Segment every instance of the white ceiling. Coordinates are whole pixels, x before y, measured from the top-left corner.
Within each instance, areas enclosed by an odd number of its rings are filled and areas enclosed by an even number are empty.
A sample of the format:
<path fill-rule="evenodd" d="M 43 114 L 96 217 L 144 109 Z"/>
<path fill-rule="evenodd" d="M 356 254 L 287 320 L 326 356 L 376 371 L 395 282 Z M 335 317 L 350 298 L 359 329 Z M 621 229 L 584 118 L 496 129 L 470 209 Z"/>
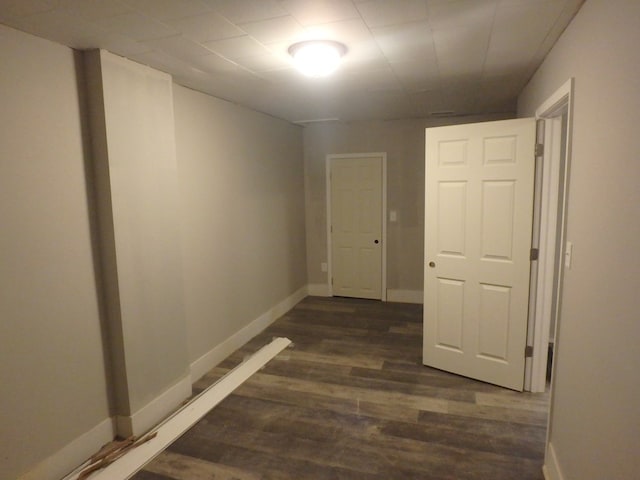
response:
<path fill-rule="evenodd" d="M 102 48 L 172 74 L 177 83 L 298 123 L 326 119 L 353 120 L 425 117 L 435 115 L 461 115 L 515 111 L 515 98 L 585 0 L 0 0 L 0 23 L 79 49 Z M 339 71 L 328 79 L 308 79 L 294 70 L 286 50 L 292 43 L 308 39 L 332 39 L 346 44 L 349 50 Z"/>

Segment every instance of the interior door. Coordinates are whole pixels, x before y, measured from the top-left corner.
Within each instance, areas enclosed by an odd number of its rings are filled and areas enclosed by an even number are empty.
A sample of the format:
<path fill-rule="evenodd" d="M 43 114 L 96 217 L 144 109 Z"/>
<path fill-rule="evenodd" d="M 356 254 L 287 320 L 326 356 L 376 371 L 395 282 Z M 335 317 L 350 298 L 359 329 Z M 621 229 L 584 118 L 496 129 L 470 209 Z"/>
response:
<path fill-rule="evenodd" d="M 431 128 L 426 129 L 425 245 L 423 363 L 430 366 L 520 391 L 523 387 L 527 324 L 535 158 L 535 119 L 518 119 L 512 120 Z"/>
<path fill-rule="evenodd" d="M 332 288 L 333 295 L 359 298 L 382 299 L 382 157 L 372 157 L 335 157 L 330 160 L 331 208 L 331 246 Z"/>

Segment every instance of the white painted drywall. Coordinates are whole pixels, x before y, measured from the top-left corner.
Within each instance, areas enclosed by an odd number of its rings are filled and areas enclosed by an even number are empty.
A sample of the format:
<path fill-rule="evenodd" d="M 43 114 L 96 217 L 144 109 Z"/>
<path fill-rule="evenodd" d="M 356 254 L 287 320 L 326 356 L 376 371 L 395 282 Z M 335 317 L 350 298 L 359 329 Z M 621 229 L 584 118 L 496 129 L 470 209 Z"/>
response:
<path fill-rule="evenodd" d="M 640 230 L 640 139 L 637 132 L 640 121 L 640 57 L 636 49 L 640 42 L 640 2 L 633 0 L 587 0 L 519 98 L 519 115 L 531 115 L 539 105 L 570 77 L 575 77 L 572 154 L 568 192 L 567 239 L 574 243 L 571 269 L 565 271 L 561 312 L 556 334 L 555 376 L 551 404 L 550 440 L 557 462 L 550 471 L 560 471 L 565 480 L 623 480 L 637 477 L 640 466 L 640 349 L 637 344 L 640 339 L 640 252 L 639 248 Z"/>
<path fill-rule="evenodd" d="M 0 411 L 3 417 L 0 432 L 0 479 L 14 479 L 109 417 L 106 370 L 103 348 L 90 210 L 87 191 L 87 152 L 83 130 L 86 121 L 79 98 L 80 91 L 76 74 L 78 55 L 68 48 L 0 26 L 0 375 Z"/>
<path fill-rule="evenodd" d="M 174 95 L 177 156 L 179 168 L 180 211 L 186 315 L 190 360 L 194 362 L 307 283 L 305 254 L 304 189 L 301 128 L 288 123 L 174 84 Z"/>

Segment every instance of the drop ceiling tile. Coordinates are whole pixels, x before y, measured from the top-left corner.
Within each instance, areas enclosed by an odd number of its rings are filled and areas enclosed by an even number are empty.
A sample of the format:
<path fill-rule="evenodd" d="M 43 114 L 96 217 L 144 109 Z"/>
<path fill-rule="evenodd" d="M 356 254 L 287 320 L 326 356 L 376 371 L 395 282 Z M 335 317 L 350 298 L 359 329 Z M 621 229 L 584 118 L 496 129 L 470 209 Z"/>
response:
<path fill-rule="evenodd" d="M 290 15 L 248 23 L 244 23 L 239 25 L 243 30 L 261 43 L 266 44 L 289 41 L 294 42 L 303 36 L 305 31 L 301 25 Z"/>
<path fill-rule="evenodd" d="M 238 64 L 254 72 L 260 72 L 283 69 L 290 67 L 290 62 L 280 56 L 272 54 L 260 55 L 240 58 L 236 60 Z"/>
<path fill-rule="evenodd" d="M 429 21 L 434 29 L 458 27 L 465 27 L 474 28 L 479 24 L 490 24 L 500 1 L 498 0 L 429 0 L 428 5 Z"/>
<path fill-rule="evenodd" d="M 408 24 L 376 28 L 372 29 L 372 33 L 381 50 L 390 62 L 395 62 L 412 59 L 430 62 L 435 58 L 435 54 L 434 43 L 431 29 L 427 21 Z"/>
<path fill-rule="evenodd" d="M 132 13 L 99 19 L 95 22 L 100 26 L 112 32 L 137 40 L 148 40 L 158 38 L 167 37 L 175 35 L 179 32 L 151 18 L 136 12 Z"/>
<path fill-rule="evenodd" d="M 384 0 L 372 0 L 359 3 L 356 6 L 365 22 L 370 27 L 377 27 L 401 24 L 423 20 L 427 20 L 427 2 L 423 0 L 398 0 L 394 1 Z"/>
<path fill-rule="evenodd" d="M 403 88 L 399 82 L 391 68 L 388 65 L 382 68 L 351 70 L 345 70 L 344 74 L 340 80 L 347 87 L 353 89 L 359 89 L 373 92 L 376 91 L 401 91 Z"/>
<path fill-rule="evenodd" d="M 507 75 L 526 70 L 530 64 L 532 57 L 531 55 L 521 55 L 516 51 L 496 53 L 490 51 L 485 62 L 483 70 L 484 75 L 492 76 Z"/>
<path fill-rule="evenodd" d="M 143 43 L 150 46 L 154 49 L 184 60 L 189 60 L 194 58 L 211 54 L 211 51 L 203 46 L 180 35 L 176 35 L 176 36 L 144 41 Z"/>
<path fill-rule="evenodd" d="M 182 75 L 186 76 L 194 74 L 195 70 L 191 63 L 186 62 L 163 52 L 157 51 L 151 51 L 133 55 L 129 58 L 137 62 L 163 72 L 173 75 Z"/>
<path fill-rule="evenodd" d="M 559 2 L 548 2 L 532 3 L 514 6 L 502 6 L 497 10 L 489 49 L 497 53 L 505 51 L 518 51 L 527 55 L 535 53 L 561 14 L 563 4 Z"/>
<path fill-rule="evenodd" d="M 69 15 L 63 12 L 55 10 L 48 11 L 18 18 L 12 24 L 19 29 L 77 49 L 97 48 L 101 43 L 101 36 L 108 34 L 105 30 L 97 27 L 93 24 L 77 17 Z"/>
<path fill-rule="evenodd" d="M 105 18 L 133 12 L 132 9 L 123 3 L 117 0 L 112 0 L 107 2 L 103 0 L 59 0 L 58 9 L 67 14 L 79 16 L 87 20 L 93 21 L 101 18 Z"/>
<path fill-rule="evenodd" d="M 372 37 L 369 29 L 362 19 L 353 19 L 336 22 L 307 26 L 306 31 L 309 39 L 320 38 L 339 41 L 346 44 L 363 42 L 364 41 L 371 41 Z"/>
<path fill-rule="evenodd" d="M 245 32 L 217 13 L 211 12 L 200 15 L 165 21 L 164 23 L 178 31 L 184 36 L 194 41 L 202 43 L 204 42 L 241 36 L 245 35 Z"/>
<path fill-rule="evenodd" d="M 360 16 L 358 11 L 350 0 L 281 0 L 281 4 L 302 26 L 330 23 L 339 21 L 359 18 Z"/>
<path fill-rule="evenodd" d="M 132 8 L 148 16 L 161 20 L 167 20 L 208 13 L 211 11 L 202 1 L 198 0 L 121 0 Z"/>
<path fill-rule="evenodd" d="M 287 68 L 263 71 L 258 74 L 263 78 L 274 84 L 284 85 L 288 86 L 295 83 L 302 81 L 306 81 L 306 77 L 301 73 L 291 66 Z"/>
<path fill-rule="evenodd" d="M 56 7 L 56 0 L 3 0 L 1 6 L 3 16 L 16 18 L 45 12 L 52 10 Z"/>
<path fill-rule="evenodd" d="M 476 29 L 472 30 L 464 28 L 457 27 L 455 28 L 441 29 L 433 32 L 435 48 L 438 59 L 442 59 L 448 57 L 455 57 L 461 61 L 469 61 L 479 57 L 483 61 L 488 49 L 491 33 L 490 28 Z"/>
<path fill-rule="evenodd" d="M 399 82 L 402 84 L 406 91 L 413 92 L 434 90 L 440 86 L 440 77 L 436 62 L 417 62 L 413 60 L 408 61 L 396 62 L 391 64 L 391 68 Z"/>
<path fill-rule="evenodd" d="M 204 0 L 209 6 L 232 22 L 238 24 L 268 19 L 286 15 L 287 11 L 282 8 L 277 0 Z"/>
<path fill-rule="evenodd" d="M 153 50 L 149 45 L 124 37 L 118 34 L 108 32 L 100 37 L 100 48 L 107 50 L 118 55 L 123 56 L 128 58 L 132 55 L 145 53 Z"/>
<path fill-rule="evenodd" d="M 194 58 L 189 62 L 197 69 L 204 72 L 214 74 L 223 74 L 236 71 L 242 69 L 239 65 L 216 54 L 212 53 L 211 54 Z"/>
<path fill-rule="evenodd" d="M 209 49 L 216 53 L 232 60 L 245 57 L 249 57 L 268 54 L 269 52 L 264 46 L 249 36 L 245 35 L 241 37 L 237 37 L 209 42 L 205 42 L 204 45 Z"/>

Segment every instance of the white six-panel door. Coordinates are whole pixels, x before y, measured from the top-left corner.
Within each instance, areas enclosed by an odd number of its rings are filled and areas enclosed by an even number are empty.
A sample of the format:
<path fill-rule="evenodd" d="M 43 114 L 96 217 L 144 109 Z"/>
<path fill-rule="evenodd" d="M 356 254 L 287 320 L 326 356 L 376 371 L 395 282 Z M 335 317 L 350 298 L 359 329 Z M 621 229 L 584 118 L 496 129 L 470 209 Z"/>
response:
<path fill-rule="evenodd" d="M 333 295 L 340 296 L 375 299 L 382 299 L 382 157 L 344 157 L 332 158 L 330 163 L 331 221 L 332 289 Z"/>
<path fill-rule="evenodd" d="M 518 119 L 512 120 L 432 128 L 426 129 L 425 243 L 423 362 L 427 365 L 516 390 L 523 388 L 528 305 L 534 176 L 535 119 Z"/>

